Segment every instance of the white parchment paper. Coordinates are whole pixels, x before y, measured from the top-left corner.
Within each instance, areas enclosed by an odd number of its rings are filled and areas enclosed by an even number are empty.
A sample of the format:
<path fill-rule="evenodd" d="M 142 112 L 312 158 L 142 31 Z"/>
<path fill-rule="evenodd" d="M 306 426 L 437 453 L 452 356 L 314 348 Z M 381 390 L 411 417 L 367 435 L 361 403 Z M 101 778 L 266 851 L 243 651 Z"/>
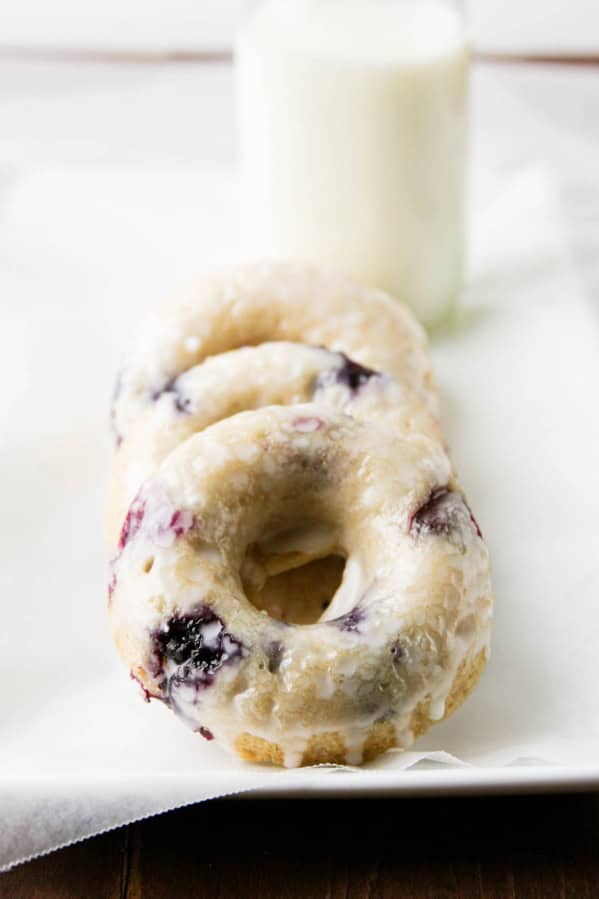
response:
<path fill-rule="evenodd" d="M 236 257 L 235 183 L 226 175 L 54 170 L 0 177 L 0 485 L 2 508 L 0 519 L 2 625 L 0 639 L 0 867 L 146 815 L 215 796 L 247 790 L 414 791 L 543 781 L 544 765 L 562 766 L 564 782 L 599 771 L 599 622 L 598 603 L 599 517 L 598 320 L 571 264 L 560 221 L 558 197 L 549 175 L 537 170 L 477 179 L 471 231 L 472 262 L 463 327 L 434 341 L 435 364 L 444 395 L 447 431 L 459 471 L 492 553 L 497 604 L 493 656 L 484 678 L 467 704 L 447 722 L 433 728 L 410 753 L 392 753 L 361 770 L 326 768 L 289 772 L 245 766 L 186 730 L 159 704 L 144 705 L 112 649 L 106 615 L 106 566 L 103 521 L 110 443 L 107 424 L 111 386 L 126 337 L 143 313 L 173 287 L 207 265 Z"/>

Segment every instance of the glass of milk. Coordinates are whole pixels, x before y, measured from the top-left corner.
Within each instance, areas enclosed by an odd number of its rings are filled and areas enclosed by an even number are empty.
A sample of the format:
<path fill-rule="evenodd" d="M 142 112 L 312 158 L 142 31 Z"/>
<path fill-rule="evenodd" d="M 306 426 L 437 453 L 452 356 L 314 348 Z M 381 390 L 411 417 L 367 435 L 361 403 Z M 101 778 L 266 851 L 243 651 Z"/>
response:
<path fill-rule="evenodd" d="M 464 194 L 469 56 L 462 5 L 457 0 L 255 0 L 247 5 L 238 30 L 236 55 L 241 143 L 244 233 L 247 252 L 262 257 L 290 258 L 320 263 L 386 289 L 410 305 L 424 324 L 432 328 L 451 317 L 462 287 L 464 259 Z"/>

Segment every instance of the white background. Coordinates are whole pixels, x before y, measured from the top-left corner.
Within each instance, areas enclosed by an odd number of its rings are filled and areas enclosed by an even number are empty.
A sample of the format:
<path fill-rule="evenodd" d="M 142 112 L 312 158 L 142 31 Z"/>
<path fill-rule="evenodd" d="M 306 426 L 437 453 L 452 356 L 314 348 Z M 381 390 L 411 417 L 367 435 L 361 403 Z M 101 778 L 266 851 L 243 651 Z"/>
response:
<path fill-rule="evenodd" d="M 80 0 L 6 0 L 0 7 L 0 45 L 76 46 L 162 49 L 175 47 L 198 48 L 230 46 L 234 20 L 241 0 L 105 0 L 85 3 Z M 599 53 L 599 0 L 467 0 L 475 45 L 479 50 L 512 52 L 525 51 L 552 53 Z"/>

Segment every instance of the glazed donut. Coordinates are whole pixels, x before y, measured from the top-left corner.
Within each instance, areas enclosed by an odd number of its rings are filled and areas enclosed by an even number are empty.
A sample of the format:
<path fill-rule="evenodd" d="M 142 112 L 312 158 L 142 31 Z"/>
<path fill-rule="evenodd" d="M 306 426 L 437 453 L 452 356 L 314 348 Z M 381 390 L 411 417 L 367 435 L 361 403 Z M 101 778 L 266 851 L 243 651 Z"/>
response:
<path fill-rule="evenodd" d="M 260 408 L 269 405 L 283 405 L 313 401 L 333 406 L 361 419 L 384 418 L 402 431 L 415 429 L 442 440 L 441 427 L 418 398 L 388 376 L 354 363 L 343 354 L 287 342 L 273 342 L 230 351 L 210 358 L 177 377 L 132 421 L 126 438 L 117 450 L 109 500 L 109 527 L 111 542 L 115 547 L 128 508 L 143 481 L 155 472 L 168 453 L 190 436 L 216 422 L 240 411 Z"/>
<path fill-rule="evenodd" d="M 408 309 L 382 291 L 364 287 L 344 278 L 309 266 L 287 263 L 236 266 L 207 276 L 148 321 L 147 326 L 141 330 L 118 379 L 112 413 L 113 430 L 118 444 L 126 437 L 133 421 L 164 392 L 168 392 L 181 374 L 208 357 L 245 346 L 253 346 L 270 341 L 293 341 L 340 351 L 364 366 L 386 372 L 420 397 L 433 416 L 439 416 L 439 400 L 432 372 L 425 333 Z"/>
<path fill-rule="evenodd" d="M 360 763 L 394 746 L 403 747 L 459 705 L 476 682 L 487 658 L 492 603 L 488 554 L 479 529 L 452 474 L 451 463 L 439 442 L 413 431 L 404 436 L 376 421 L 362 422 L 320 403 L 244 411 L 189 438 L 169 455 L 156 474 L 146 482 L 127 513 L 110 582 L 110 612 L 117 649 L 148 697 L 160 699 L 200 734 L 250 760 L 293 766 L 322 762 Z M 253 606 L 243 585 L 259 571 L 262 559 L 306 549 L 310 552 L 334 548 L 346 561 L 342 584 L 327 607 L 308 624 L 285 623 Z"/>

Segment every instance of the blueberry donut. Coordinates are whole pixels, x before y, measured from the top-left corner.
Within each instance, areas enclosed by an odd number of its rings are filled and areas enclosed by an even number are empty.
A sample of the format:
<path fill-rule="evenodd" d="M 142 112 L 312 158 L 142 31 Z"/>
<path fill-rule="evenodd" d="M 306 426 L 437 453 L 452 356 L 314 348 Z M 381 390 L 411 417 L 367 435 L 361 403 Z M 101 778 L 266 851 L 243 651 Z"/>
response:
<path fill-rule="evenodd" d="M 109 593 L 113 633 L 120 654 L 146 695 L 164 701 L 189 727 L 249 760 L 291 766 L 323 762 L 360 763 L 394 746 L 406 747 L 433 722 L 446 717 L 463 701 L 479 677 L 488 653 L 492 604 L 488 553 L 479 529 L 452 474 L 451 463 L 439 442 L 415 431 L 402 435 L 378 422 L 363 422 L 322 404 L 312 403 L 242 412 L 192 436 L 169 455 L 156 474 L 146 482 L 129 509 L 112 569 Z M 263 558 L 274 558 L 332 549 L 346 561 L 341 585 L 325 609 L 314 609 L 312 621 L 289 622 L 258 608 L 248 599 L 247 582 L 259 577 Z"/>
<path fill-rule="evenodd" d="M 343 352 L 363 366 L 386 372 L 419 397 L 433 415 L 439 417 L 438 396 L 432 372 L 425 333 L 408 309 L 380 290 L 366 288 L 342 277 L 308 266 L 288 262 L 234 267 L 205 277 L 176 300 L 165 307 L 141 329 L 118 380 L 112 415 L 117 444 L 127 436 L 132 422 L 164 392 L 171 392 L 180 375 L 207 358 L 230 350 L 271 341 L 293 341 Z"/>
<path fill-rule="evenodd" d="M 109 526 L 111 541 L 115 547 L 128 508 L 143 481 L 155 472 L 168 453 L 193 434 L 237 412 L 272 405 L 284 405 L 314 400 L 343 410 L 348 414 L 367 420 L 383 417 L 402 431 L 416 429 L 442 440 L 439 424 L 419 399 L 387 375 L 364 367 L 347 358 L 344 354 L 287 342 L 273 342 L 230 351 L 213 357 L 183 373 L 169 384 L 131 423 L 126 438 L 117 450 L 109 500 Z"/>

